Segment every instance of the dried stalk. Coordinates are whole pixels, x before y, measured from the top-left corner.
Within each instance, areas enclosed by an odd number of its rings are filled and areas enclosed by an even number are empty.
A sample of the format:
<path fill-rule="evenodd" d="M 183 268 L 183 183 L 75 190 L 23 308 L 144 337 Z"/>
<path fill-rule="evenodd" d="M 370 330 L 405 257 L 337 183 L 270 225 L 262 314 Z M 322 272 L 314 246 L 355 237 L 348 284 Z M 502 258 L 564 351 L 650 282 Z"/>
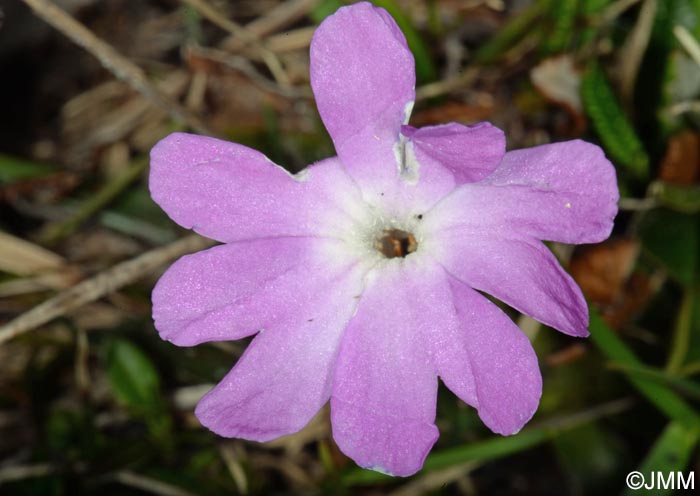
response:
<path fill-rule="evenodd" d="M 184 123 L 195 131 L 202 134 L 213 135 L 200 119 L 156 88 L 146 76 L 143 70 L 121 54 L 109 44 L 99 38 L 95 34 L 64 11 L 48 0 L 22 0 L 33 9 L 36 15 L 62 33 L 96 57 L 104 67 L 114 74 L 117 78 L 124 81 L 153 104 L 165 110 L 174 119 Z"/>
<path fill-rule="evenodd" d="M 259 39 L 291 24 L 303 17 L 321 1 L 319 0 L 287 0 L 260 17 L 245 26 L 246 31 L 253 36 Z M 245 47 L 245 43 L 239 38 L 231 36 L 226 39 L 221 43 L 220 48 L 231 51 L 238 51 Z"/>
<path fill-rule="evenodd" d="M 214 241 L 195 235 L 191 235 L 164 247 L 157 248 L 124 262 L 118 264 L 109 269 L 62 292 L 33 308 L 0 328 L 0 345 L 7 341 L 47 323 L 52 320 L 77 309 L 143 277 L 159 267 L 181 256 L 213 245 Z"/>
<path fill-rule="evenodd" d="M 201 15 L 208 20 L 251 46 L 267 66 L 277 83 L 284 87 L 290 86 L 291 81 L 277 55 L 263 45 L 257 37 L 246 30 L 246 28 L 223 16 L 205 0 L 181 0 L 193 8 Z"/>
<path fill-rule="evenodd" d="M 188 48 L 190 53 L 199 57 L 205 58 L 239 72 L 247 77 L 256 85 L 262 89 L 271 93 L 277 94 L 287 98 L 308 98 L 312 97 L 311 89 L 284 85 L 278 85 L 258 72 L 254 65 L 245 57 L 237 55 L 233 55 L 225 51 L 212 48 L 198 47 L 192 46 Z"/>
<path fill-rule="evenodd" d="M 635 25 L 624 45 L 620 53 L 620 82 L 622 98 L 627 105 L 631 105 L 636 79 L 641 65 L 642 59 L 645 53 L 650 40 L 657 9 L 657 0 L 645 0 L 641 7 L 639 15 Z"/>
<path fill-rule="evenodd" d="M 114 480 L 126 486 L 160 496 L 195 496 L 194 494 L 179 487 L 153 478 L 144 476 L 133 472 L 129 470 L 122 470 L 114 474 Z"/>

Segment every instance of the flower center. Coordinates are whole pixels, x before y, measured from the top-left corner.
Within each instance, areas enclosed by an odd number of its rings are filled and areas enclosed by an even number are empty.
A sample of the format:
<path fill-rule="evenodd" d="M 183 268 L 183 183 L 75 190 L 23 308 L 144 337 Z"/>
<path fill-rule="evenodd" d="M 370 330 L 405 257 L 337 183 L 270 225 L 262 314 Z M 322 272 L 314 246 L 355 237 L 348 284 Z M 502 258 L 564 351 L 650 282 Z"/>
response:
<path fill-rule="evenodd" d="M 415 238 L 412 233 L 397 229 L 383 230 L 382 236 L 376 240 L 375 245 L 376 249 L 388 258 L 405 257 L 409 254 L 416 251 L 418 246 Z"/>

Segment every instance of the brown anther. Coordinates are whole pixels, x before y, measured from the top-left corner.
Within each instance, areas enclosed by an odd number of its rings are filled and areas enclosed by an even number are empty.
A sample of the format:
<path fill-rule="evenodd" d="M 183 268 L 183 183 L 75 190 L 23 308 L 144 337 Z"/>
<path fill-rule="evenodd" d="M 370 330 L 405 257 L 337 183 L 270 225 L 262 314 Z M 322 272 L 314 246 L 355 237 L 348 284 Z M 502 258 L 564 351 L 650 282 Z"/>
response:
<path fill-rule="evenodd" d="M 382 237 L 377 240 L 375 246 L 382 254 L 388 258 L 405 257 L 409 254 L 415 252 L 417 248 L 417 243 L 413 234 L 408 232 L 397 229 L 385 230 Z"/>

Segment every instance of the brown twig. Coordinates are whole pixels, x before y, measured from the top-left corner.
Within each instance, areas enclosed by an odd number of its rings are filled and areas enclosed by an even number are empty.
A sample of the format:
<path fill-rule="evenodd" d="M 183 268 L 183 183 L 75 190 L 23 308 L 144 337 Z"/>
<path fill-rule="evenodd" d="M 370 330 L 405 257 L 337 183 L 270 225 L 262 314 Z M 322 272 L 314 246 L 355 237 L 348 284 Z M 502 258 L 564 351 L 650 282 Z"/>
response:
<path fill-rule="evenodd" d="M 109 44 L 99 38 L 95 34 L 64 11 L 48 0 L 22 0 L 34 10 L 35 14 L 89 52 L 99 60 L 103 66 L 111 72 L 119 79 L 124 81 L 153 104 L 167 111 L 172 118 L 185 124 L 195 131 L 202 134 L 213 135 L 200 119 L 156 88 L 146 76 L 143 70 L 121 54 Z"/>
<path fill-rule="evenodd" d="M 181 256 L 214 245 L 213 241 L 193 234 L 164 247 L 154 249 L 134 258 L 116 265 L 91 278 L 80 283 L 73 287 L 62 292 L 33 308 L 0 328 L 0 344 L 38 327 L 54 319 L 77 309 L 145 276 L 157 268 Z"/>

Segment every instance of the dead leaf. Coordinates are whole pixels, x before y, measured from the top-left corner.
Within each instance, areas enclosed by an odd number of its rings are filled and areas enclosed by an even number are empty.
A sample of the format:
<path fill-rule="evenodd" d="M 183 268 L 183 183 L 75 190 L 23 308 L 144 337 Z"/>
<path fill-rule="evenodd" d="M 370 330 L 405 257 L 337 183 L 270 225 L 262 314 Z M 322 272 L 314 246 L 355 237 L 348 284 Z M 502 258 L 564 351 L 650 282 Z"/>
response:
<path fill-rule="evenodd" d="M 667 150 L 661 164 L 659 175 L 660 179 L 666 182 L 684 186 L 694 184 L 700 181 L 700 134 L 689 130 L 686 130 L 670 138 Z"/>
<path fill-rule="evenodd" d="M 570 272 L 585 294 L 592 301 L 599 304 L 610 305 L 619 300 L 625 283 L 635 265 L 639 250 L 639 242 L 629 239 L 619 238 L 611 240 L 579 250 L 574 256 L 570 265 Z"/>
<path fill-rule="evenodd" d="M 585 118 L 582 101 L 580 96 L 581 72 L 575 65 L 570 55 L 562 55 L 556 57 L 548 58 L 544 60 L 530 71 L 530 78 L 537 91 L 549 102 L 564 108 L 573 118 L 579 130 L 585 128 Z"/>

